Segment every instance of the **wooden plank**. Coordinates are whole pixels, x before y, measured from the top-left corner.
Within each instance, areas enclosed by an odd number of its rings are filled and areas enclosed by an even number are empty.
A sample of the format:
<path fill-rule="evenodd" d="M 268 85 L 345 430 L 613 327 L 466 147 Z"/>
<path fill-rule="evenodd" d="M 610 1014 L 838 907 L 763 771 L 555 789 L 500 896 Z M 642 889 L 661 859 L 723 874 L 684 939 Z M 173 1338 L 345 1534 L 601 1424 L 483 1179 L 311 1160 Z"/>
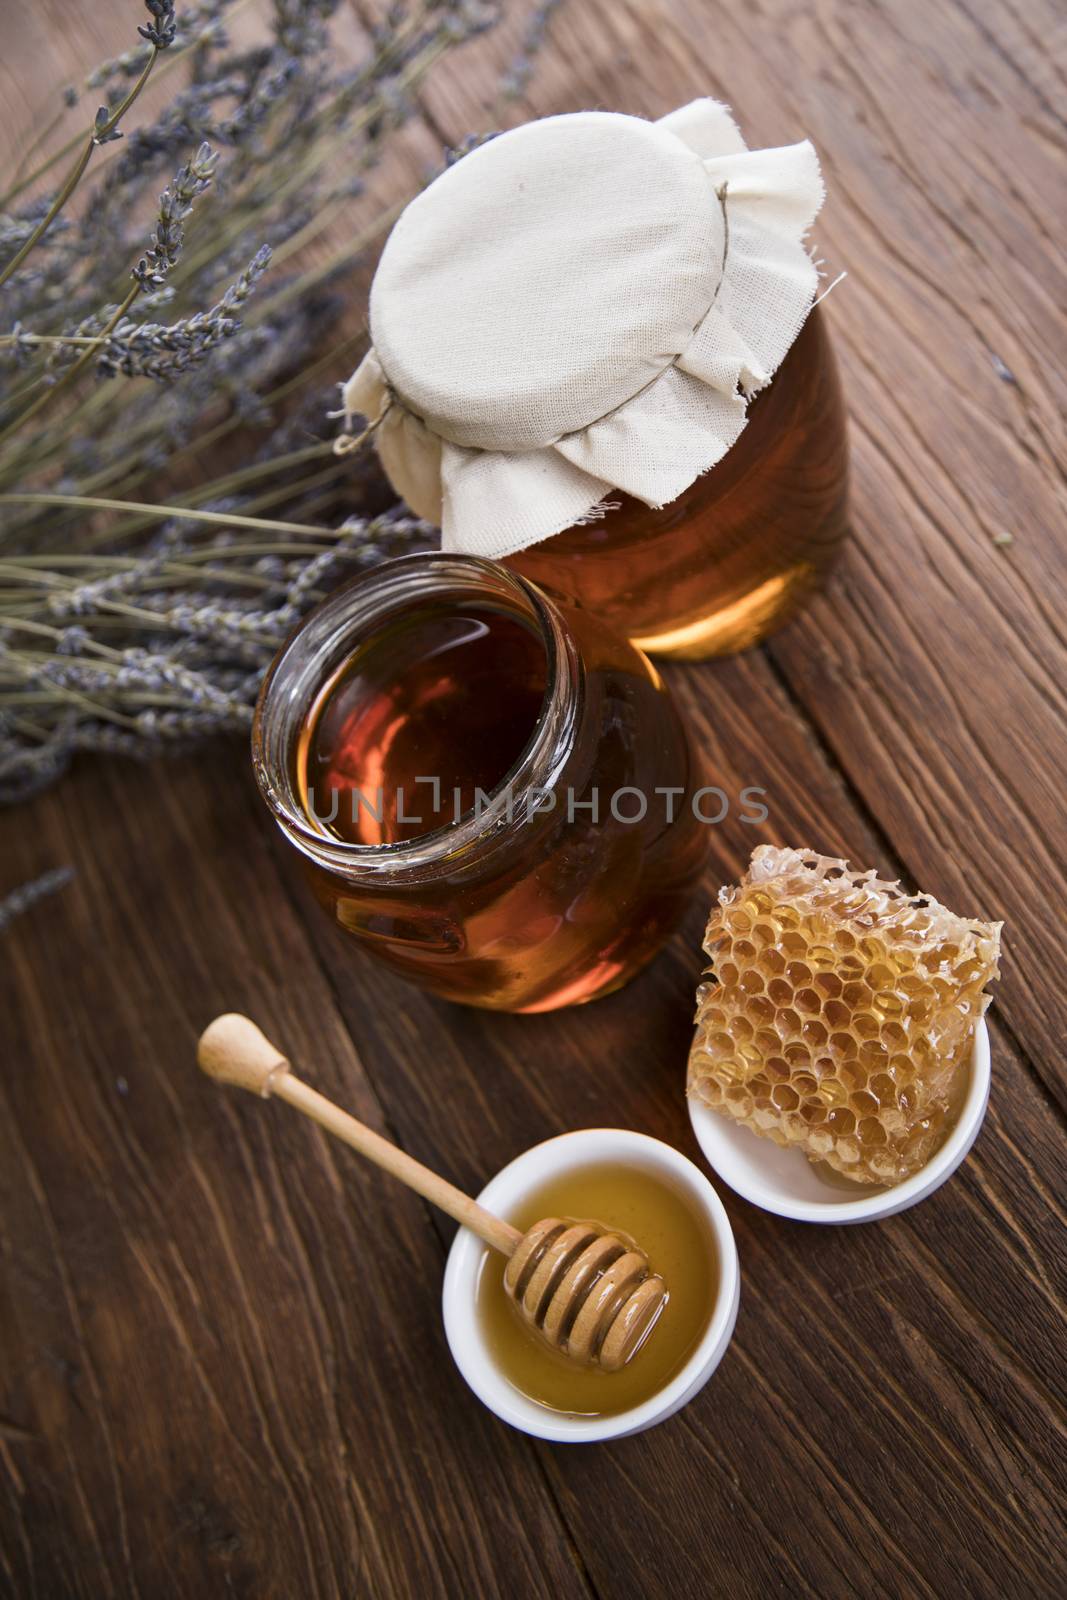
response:
<path fill-rule="evenodd" d="M 60 859 L 75 864 L 76 883 L 10 930 L 1 974 L 5 1039 L 0 1185 L 5 1226 L 0 1378 L 0 1590 L 21 1595 L 301 1595 L 506 1593 L 516 1580 L 531 1594 L 583 1596 L 587 1587 L 561 1539 L 554 1502 L 525 1443 L 474 1404 L 448 1357 L 438 1310 L 442 1249 L 422 1202 L 350 1157 L 292 1113 L 210 1085 L 194 1069 L 195 1034 L 219 1009 L 247 1008 L 307 1066 L 320 1086 L 387 1132 L 380 1107 L 277 879 L 250 784 L 224 752 L 157 771 L 90 765 L 34 805 L 32 830 L 5 816 L 5 871 L 25 878 Z"/>
<path fill-rule="evenodd" d="M 1064 203 L 1063 127 L 1053 101 L 1067 55 L 1063 19 L 1008 7 L 884 5 L 709 7 L 658 0 L 624 0 L 615 7 L 567 6 L 555 21 L 526 112 L 546 113 L 594 103 L 649 115 L 709 90 L 729 101 L 754 144 L 812 136 L 825 164 L 830 198 L 815 232 L 830 274 L 850 273 L 826 304 L 853 413 L 855 539 L 829 592 L 769 648 L 799 706 L 810 716 L 892 846 L 890 865 L 964 912 L 1008 920 L 1002 1011 L 1034 1069 L 1067 1106 L 1061 1046 L 1066 1024 L 1055 917 L 1046 911 L 1067 895 L 1065 692 L 1063 406 L 1066 393 L 1061 258 L 1050 230 Z M 425 94 L 448 137 L 460 128 L 469 84 L 443 73 Z M 485 107 L 487 87 L 470 89 L 475 107 Z"/>
<path fill-rule="evenodd" d="M 994 1019 L 994 1102 L 975 1152 L 954 1182 L 923 1206 L 877 1227 L 839 1231 L 787 1225 L 727 1197 L 743 1260 L 743 1307 L 736 1340 L 712 1386 L 682 1417 L 647 1436 L 590 1452 L 532 1445 L 484 1416 L 446 1360 L 435 1290 L 448 1228 L 276 1108 L 222 1101 L 189 1068 L 196 1028 L 222 1005 L 251 1009 L 324 1086 L 471 1188 L 527 1144 L 570 1126 L 612 1122 L 648 1129 L 694 1153 L 680 1094 L 704 905 L 658 964 L 625 993 L 563 1018 L 500 1018 L 444 1007 L 399 986 L 333 940 L 227 753 L 153 773 L 86 767 L 29 811 L 0 819 L 10 881 L 73 858 L 79 883 L 14 927 L 5 942 L 11 1058 L 0 1130 L 6 1288 L 0 1320 L 0 1587 L 27 1594 L 308 1593 L 666 1593 L 1036 1596 L 1059 1593 L 1064 1566 L 1062 1357 L 1064 1156 L 1049 1091 L 1060 1091 L 1064 1015 L 1054 917 L 1063 889 L 1062 478 L 1060 267 L 1053 222 L 1062 208 L 1062 22 L 1045 0 L 1028 4 L 702 5 L 696 0 L 571 0 L 555 18 L 536 82 L 517 104 L 498 93 L 532 8 L 524 4 L 434 77 L 381 185 L 392 193 L 421 181 L 443 142 L 544 112 L 597 104 L 652 115 L 706 91 L 730 100 L 753 143 L 815 138 L 831 185 L 818 240 L 830 268 L 851 274 L 827 304 L 854 412 L 856 540 L 828 594 L 761 655 L 672 673 L 720 783 L 766 785 L 772 815 L 763 833 L 733 824 L 718 833 L 704 900 L 763 836 L 833 850 L 904 873 L 961 909 L 1008 916 L 1008 971 Z M 128 43 L 129 6 L 108 0 L 74 34 L 37 7 L 0 63 L 4 128 L 39 102 L 33 84 L 69 78 L 77 63 Z M 357 54 L 371 0 L 346 8 L 342 48 Z M 356 209 L 316 244 L 323 254 L 356 225 Z M 366 1288 L 406 1333 L 388 1337 Z"/>
<path fill-rule="evenodd" d="M 813 137 L 826 169 L 829 197 L 815 233 L 830 276 L 849 274 L 827 305 L 853 417 L 854 540 L 829 591 L 769 648 L 792 693 L 822 733 L 842 769 L 893 842 L 887 866 L 970 914 L 1007 919 L 1003 1012 L 1032 1068 L 1067 1108 L 1060 1046 L 1067 1020 L 1059 973 L 1056 920 L 1043 909 L 1067 894 L 1067 835 L 1061 798 L 1067 785 L 1067 642 L 1057 598 L 1067 580 L 1062 462 L 1067 374 L 1060 257 L 1049 227 L 1065 203 L 1063 119 L 1055 111 L 1055 81 L 1067 61 L 1067 31 L 1050 10 L 1044 20 L 1000 6 L 981 16 L 960 5 L 835 6 L 831 26 L 819 10 L 776 4 L 759 13 L 650 0 L 623 0 L 618 6 L 565 6 L 555 19 L 529 95 L 514 104 L 499 99 L 500 65 L 521 38 L 521 24 L 430 80 L 420 97 L 432 126 L 453 143 L 470 131 L 593 104 L 651 116 L 708 91 L 729 101 L 753 144 Z"/>
<path fill-rule="evenodd" d="M 1067 1290 L 1059 1244 L 1065 1162 L 1046 1103 L 1001 1031 L 996 1029 L 994 1113 L 962 1175 L 924 1206 L 872 1228 L 818 1229 L 782 1222 L 726 1196 L 744 1269 L 742 1314 L 734 1346 L 706 1394 L 682 1418 L 646 1437 L 592 1453 L 541 1447 L 569 1529 L 599 1593 L 654 1595 L 676 1585 L 759 1596 L 778 1586 L 800 1593 L 874 1592 L 1051 1594 L 1055 1591 L 1065 1418 L 1056 1394 L 1062 1357 L 1058 1334 Z M 804 841 L 863 861 L 878 859 L 879 845 L 767 665 L 756 655 L 717 667 L 713 697 L 706 667 L 669 669 L 716 779 L 729 793 L 760 783 L 771 795 L 772 815 L 762 830 L 732 821 L 716 832 L 713 866 L 686 929 L 655 966 L 622 994 L 565 1016 L 513 1018 L 442 1005 L 384 977 L 325 922 L 302 884 L 298 864 L 279 841 L 281 868 L 292 876 L 293 906 L 329 970 L 339 1006 L 404 1147 L 472 1189 L 528 1144 L 575 1126 L 622 1125 L 646 1130 L 696 1155 L 684 1108 L 684 1073 L 704 911 L 713 891 L 761 839 Z M 628 1506 L 627 1518 L 604 1518 L 607 1504 Z"/>

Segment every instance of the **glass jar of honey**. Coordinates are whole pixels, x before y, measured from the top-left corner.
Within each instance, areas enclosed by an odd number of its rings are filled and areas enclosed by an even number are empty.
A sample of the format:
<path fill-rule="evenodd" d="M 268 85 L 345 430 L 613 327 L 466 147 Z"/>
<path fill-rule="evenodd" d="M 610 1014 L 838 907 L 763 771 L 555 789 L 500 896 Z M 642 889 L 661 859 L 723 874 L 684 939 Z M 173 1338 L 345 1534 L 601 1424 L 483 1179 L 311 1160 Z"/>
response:
<path fill-rule="evenodd" d="M 363 575 L 312 612 L 282 648 L 263 684 L 254 720 L 253 761 L 259 788 L 285 836 L 302 853 L 315 895 L 337 927 L 367 953 L 443 998 L 504 1010 L 535 1012 L 586 1001 L 618 988 L 654 955 L 677 923 L 707 856 L 707 829 L 695 797 L 702 779 L 670 694 L 646 657 L 592 614 L 548 599 L 536 586 L 500 565 L 469 557 L 427 554 L 392 561 Z"/>
<path fill-rule="evenodd" d="M 650 653 L 700 658 L 745 648 L 785 621 L 827 571 L 847 532 L 847 444 L 844 406 L 806 235 L 824 197 L 818 160 L 809 141 L 771 150 L 748 150 L 725 107 L 702 99 L 654 123 L 612 112 L 580 112 L 531 122 L 491 139 L 447 169 L 405 209 L 386 244 L 372 284 L 369 311 L 373 346 L 344 389 L 345 414 L 364 416 L 392 485 L 418 514 L 441 525 L 443 550 L 502 560 L 566 602 L 592 612 Z"/>
<path fill-rule="evenodd" d="M 624 494 L 600 520 L 589 521 L 508 557 L 508 564 L 571 603 L 586 606 L 651 654 L 697 659 L 746 649 L 786 622 L 829 570 L 848 532 L 848 460 L 845 415 L 834 355 L 820 309 L 814 309 L 770 384 L 751 401 L 746 428 L 726 456 L 668 505 L 657 511 Z"/>

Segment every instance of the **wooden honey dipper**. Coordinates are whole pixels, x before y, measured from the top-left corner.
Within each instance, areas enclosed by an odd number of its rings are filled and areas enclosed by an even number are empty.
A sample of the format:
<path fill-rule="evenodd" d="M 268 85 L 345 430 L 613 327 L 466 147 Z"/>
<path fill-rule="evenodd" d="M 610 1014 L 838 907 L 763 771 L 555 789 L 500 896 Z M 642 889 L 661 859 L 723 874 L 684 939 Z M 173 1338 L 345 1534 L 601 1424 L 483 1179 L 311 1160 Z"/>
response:
<path fill-rule="evenodd" d="M 200 1068 L 215 1080 L 245 1088 L 261 1096 L 281 1098 L 457 1220 L 506 1257 L 505 1286 L 524 1320 L 547 1344 L 577 1362 L 612 1372 L 624 1367 L 646 1339 L 668 1298 L 664 1279 L 650 1271 L 647 1256 L 630 1242 L 590 1224 L 549 1217 L 521 1233 L 294 1076 L 286 1059 L 251 1020 L 235 1013 L 216 1017 L 199 1039 L 197 1058 Z"/>

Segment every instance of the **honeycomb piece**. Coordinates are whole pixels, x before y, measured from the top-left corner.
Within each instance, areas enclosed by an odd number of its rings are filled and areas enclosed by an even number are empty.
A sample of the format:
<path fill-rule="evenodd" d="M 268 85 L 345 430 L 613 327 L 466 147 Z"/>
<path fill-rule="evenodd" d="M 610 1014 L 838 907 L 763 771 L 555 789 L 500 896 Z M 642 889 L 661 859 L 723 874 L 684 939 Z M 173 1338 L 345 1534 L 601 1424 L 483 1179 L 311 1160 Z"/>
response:
<path fill-rule="evenodd" d="M 698 990 L 697 1029 L 689 1060 L 688 1093 L 781 1145 L 793 1145 L 857 1183 L 895 1185 L 929 1161 L 955 1121 L 967 1087 L 966 1065 L 974 1028 L 990 1001 L 984 986 L 997 976 L 1001 925 L 959 918 L 927 895 L 907 896 L 899 886 L 810 851 L 758 846 L 740 884 L 722 889 L 704 936 L 712 979 Z"/>

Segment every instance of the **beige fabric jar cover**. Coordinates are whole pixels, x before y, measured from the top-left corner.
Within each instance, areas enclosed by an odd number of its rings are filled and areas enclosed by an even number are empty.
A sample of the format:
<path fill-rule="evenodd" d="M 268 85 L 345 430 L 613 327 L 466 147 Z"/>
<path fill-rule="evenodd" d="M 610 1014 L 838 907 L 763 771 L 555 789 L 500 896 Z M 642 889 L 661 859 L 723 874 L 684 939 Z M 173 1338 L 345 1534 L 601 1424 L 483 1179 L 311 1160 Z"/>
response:
<path fill-rule="evenodd" d="M 810 142 L 749 152 L 725 106 L 703 98 L 654 123 L 614 113 L 582 112 L 535 121 L 489 140 L 448 169 L 405 209 L 387 241 L 370 293 L 371 349 L 343 390 L 345 410 L 376 422 L 375 443 L 392 485 L 417 514 L 442 526 L 444 549 L 503 558 L 591 516 L 614 489 L 659 509 L 722 458 L 745 426 L 748 400 L 774 375 L 815 300 L 818 274 L 803 241 L 824 197 L 818 160 Z"/>

